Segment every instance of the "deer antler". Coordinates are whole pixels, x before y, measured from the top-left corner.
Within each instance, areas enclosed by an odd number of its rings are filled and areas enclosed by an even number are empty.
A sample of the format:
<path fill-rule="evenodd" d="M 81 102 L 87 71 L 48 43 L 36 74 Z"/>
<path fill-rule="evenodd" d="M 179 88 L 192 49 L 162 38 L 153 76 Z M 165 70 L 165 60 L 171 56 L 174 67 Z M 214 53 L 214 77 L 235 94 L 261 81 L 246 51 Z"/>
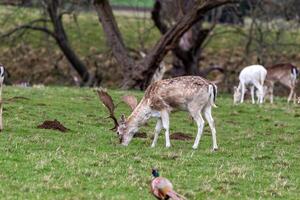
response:
<path fill-rule="evenodd" d="M 132 110 L 133 111 L 136 107 L 138 103 L 138 102 L 135 96 L 131 95 L 126 95 L 122 97 L 123 102 L 127 104 Z"/>
<path fill-rule="evenodd" d="M 108 117 L 112 119 L 114 123 L 114 127 L 110 129 L 115 131 L 117 129 L 118 125 L 119 125 L 117 120 L 114 114 L 114 112 L 115 106 L 111 97 L 105 90 L 101 88 L 101 89 L 96 90 L 96 92 L 97 92 L 100 99 L 103 104 L 108 110 L 110 115 L 110 116 Z"/>

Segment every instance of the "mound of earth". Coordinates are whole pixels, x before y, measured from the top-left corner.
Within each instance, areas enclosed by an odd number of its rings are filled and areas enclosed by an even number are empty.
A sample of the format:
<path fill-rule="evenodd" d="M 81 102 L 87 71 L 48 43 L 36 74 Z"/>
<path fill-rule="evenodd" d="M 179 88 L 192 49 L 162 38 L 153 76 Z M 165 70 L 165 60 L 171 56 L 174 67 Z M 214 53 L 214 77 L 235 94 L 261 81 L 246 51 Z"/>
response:
<path fill-rule="evenodd" d="M 139 138 L 147 138 L 147 134 L 144 132 L 137 132 L 134 136 L 134 137 Z"/>
<path fill-rule="evenodd" d="M 180 132 L 174 132 L 176 133 L 172 133 L 170 136 L 171 139 L 176 140 L 193 140 L 193 137 L 184 133 Z"/>
<path fill-rule="evenodd" d="M 45 121 L 41 124 L 37 126 L 37 128 L 44 129 L 48 129 L 57 130 L 61 132 L 65 132 L 69 130 L 68 128 L 67 128 L 57 120 L 55 119 L 54 121 L 48 120 Z"/>
<path fill-rule="evenodd" d="M 175 132 L 170 134 L 170 139 L 176 140 L 180 140 L 184 141 L 188 140 L 192 140 L 195 139 L 191 136 L 187 134 L 180 132 Z M 154 138 L 154 135 L 150 137 L 153 141 Z"/>
<path fill-rule="evenodd" d="M 8 99 L 5 99 L 4 101 L 5 103 L 14 102 L 20 100 L 31 100 L 29 98 L 21 96 L 15 96 Z"/>

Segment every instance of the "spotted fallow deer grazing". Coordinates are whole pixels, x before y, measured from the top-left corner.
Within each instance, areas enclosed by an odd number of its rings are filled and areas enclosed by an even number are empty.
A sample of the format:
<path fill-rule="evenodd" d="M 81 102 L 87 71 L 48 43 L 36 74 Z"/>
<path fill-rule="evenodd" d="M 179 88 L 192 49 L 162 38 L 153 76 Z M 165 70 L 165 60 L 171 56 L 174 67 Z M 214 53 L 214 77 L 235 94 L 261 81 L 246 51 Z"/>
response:
<path fill-rule="evenodd" d="M 4 72 L 5 74 L 4 68 L 2 64 L 0 64 L 0 131 L 4 130 L 3 129 L 3 119 L 2 117 L 3 113 L 2 115 L 3 109 L 2 94 L 3 83 L 4 79 Z"/>
<path fill-rule="evenodd" d="M 166 147 L 170 147 L 169 128 L 169 116 L 170 112 L 177 109 L 181 110 L 188 111 L 198 125 L 198 132 L 193 147 L 195 149 L 197 148 L 203 132 L 204 122 L 202 115 L 203 113 L 209 125 L 212 133 L 213 150 L 218 150 L 215 125 L 211 112 L 211 108 L 215 106 L 215 101 L 217 90 L 216 85 L 198 76 L 183 76 L 170 79 L 161 80 L 153 83 L 146 89 L 144 96 L 128 118 L 122 115 L 121 120 L 117 121 L 113 111 L 115 107 L 111 97 L 103 90 L 101 89 L 97 91 L 100 99 L 110 112 L 110 118 L 112 118 L 115 124 L 114 130 L 118 133 L 121 144 L 125 146 L 129 144 L 140 125 L 144 124 L 150 117 L 154 117 L 158 118 L 154 133 L 154 138 L 151 147 L 155 147 L 158 139 L 158 135 L 163 127 L 165 130 Z"/>
<path fill-rule="evenodd" d="M 297 78 L 299 74 L 297 67 L 289 63 L 283 63 L 281 64 L 277 64 L 267 68 L 267 74 L 265 86 L 265 95 L 268 95 L 270 98 L 270 102 L 273 103 L 273 92 L 275 83 L 279 83 L 285 86 L 290 89 L 290 92 L 287 100 L 289 103 L 293 97 L 293 102 L 296 103 L 296 96 L 295 87 L 297 82 Z"/>

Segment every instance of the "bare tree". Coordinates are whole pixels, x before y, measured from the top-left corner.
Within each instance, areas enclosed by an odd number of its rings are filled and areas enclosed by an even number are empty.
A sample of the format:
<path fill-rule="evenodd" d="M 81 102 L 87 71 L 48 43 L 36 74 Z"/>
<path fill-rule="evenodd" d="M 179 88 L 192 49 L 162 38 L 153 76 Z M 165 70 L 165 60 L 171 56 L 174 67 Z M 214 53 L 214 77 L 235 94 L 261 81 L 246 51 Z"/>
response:
<path fill-rule="evenodd" d="M 74 6 L 80 3 L 77 1 L 69 7 L 65 8 L 65 2 L 61 0 L 40 0 L 38 6 L 41 7 L 46 15 L 42 16 L 41 18 L 35 19 L 26 24 L 21 25 L 14 28 L 6 33 L 2 34 L 2 38 L 7 37 L 19 32 L 27 30 L 40 31 L 52 37 L 56 42 L 60 49 L 63 53 L 71 65 L 76 71 L 79 75 L 81 79 L 81 85 L 87 85 L 87 86 L 91 84 L 93 78 L 90 74 L 87 68 L 83 62 L 75 52 L 70 43 L 64 27 L 63 20 L 64 15 L 71 15 L 75 9 Z M 47 25 L 51 24 L 52 28 Z"/>
<path fill-rule="evenodd" d="M 237 1 L 229 0 L 216 0 L 196 1 L 189 11 L 180 18 L 172 27 L 168 29 L 153 48 L 149 52 L 146 57 L 140 60 L 136 61 L 129 56 L 128 51 L 123 41 L 123 39 L 118 27 L 108 0 L 95 0 L 94 5 L 100 21 L 103 27 L 106 37 L 116 59 L 121 66 L 124 75 L 123 80 L 123 88 L 136 88 L 145 89 L 148 85 L 156 69 L 158 68 L 159 64 L 167 53 L 169 51 L 174 49 L 181 38 L 205 13 L 214 8 Z"/>
<path fill-rule="evenodd" d="M 244 57 L 247 63 L 251 62 L 251 54 L 255 54 L 259 63 L 262 64 L 275 64 L 278 62 L 291 62 L 287 60 L 278 61 L 277 55 L 281 53 L 284 50 L 293 48 L 299 50 L 300 45 L 297 41 L 298 34 L 299 26 L 299 18 L 298 11 L 294 9 L 300 4 L 293 0 L 282 1 L 272 0 L 266 1 L 248 0 L 243 1 L 247 4 L 247 9 L 245 21 L 245 27 L 234 27 L 235 32 L 243 37 L 244 53 Z"/>
<path fill-rule="evenodd" d="M 200 73 L 198 66 L 199 61 L 202 49 L 201 47 L 205 40 L 208 36 L 210 32 L 214 27 L 214 24 L 209 28 L 203 28 L 202 24 L 204 16 L 201 16 L 197 22 L 182 36 L 176 46 L 172 51 L 174 57 L 173 60 L 173 67 L 171 73 L 170 71 L 171 76 L 190 75 L 199 75 Z M 179 0 L 168 1 L 156 0 L 152 12 L 151 12 L 154 23 L 161 33 L 161 34 L 165 34 L 173 25 L 177 21 L 187 13 L 195 4 L 194 0 L 189 0 L 185 1 Z"/>

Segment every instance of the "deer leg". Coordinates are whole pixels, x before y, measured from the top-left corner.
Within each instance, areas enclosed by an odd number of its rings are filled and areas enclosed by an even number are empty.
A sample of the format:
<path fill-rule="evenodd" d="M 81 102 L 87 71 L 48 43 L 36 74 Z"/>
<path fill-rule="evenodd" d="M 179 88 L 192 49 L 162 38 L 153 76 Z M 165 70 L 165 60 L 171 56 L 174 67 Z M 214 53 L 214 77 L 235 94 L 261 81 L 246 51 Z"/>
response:
<path fill-rule="evenodd" d="M 257 97 L 258 95 L 258 99 L 257 103 L 261 103 L 259 104 L 263 103 L 263 93 L 264 95 L 263 87 L 260 83 L 256 82 L 253 83 L 256 88 L 257 88 L 258 91 L 257 95 L 258 93 Z"/>
<path fill-rule="evenodd" d="M 201 115 L 201 113 L 198 109 L 197 112 L 195 112 L 191 113 L 192 116 L 195 121 L 196 121 L 198 129 L 196 138 L 194 144 L 192 148 L 195 149 L 197 149 L 202 135 L 204 126 L 204 121 Z"/>
<path fill-rule="evenodd" d="M 204 113 L 205 118 L 207 121 L 210 127 L 212 135 L 213 149 L 214 151 L 218 150 L 217 140 L 216 136 L 216 132 L 214 120 L 211 114 L 211 106 L 209 106 L 205 108 Z"/>
<path fill-rule="evenodd" d="M 161 118 L 159 118 L 156 124 L 154 135 L 154 137 L 151 147 L 155 147 L 156 144 L 158 139 L 158 136 L 162 128 L 162 122 Z"/>
<path fill-rule="evenodd" d="M 292 86 L 290 89 L 290 94 L 289 94 L 287 102 L 289 103 L 292 98 L 294 92 L 294 88 Z"/>
<path fill-rule="evenodd" d="M 274 100 L 274 93 L 273 89 L 274 91 L 273 84 L 270 89 L 270 103 L 273 104 Z"/>
<path fill-rule="evenodd" d="M 244 99 L 245 91 L 245 84 L 243 83 L 241 83 L 241 99 L 240 103 L 243 103 Z"/>
<path fill-rule="evenodd" d="M 165 130 L 165 137 L 166 143 L 166 147 L 170 147 L 171 146 L 170 142 L 169 131 L 169 113 L 165 110 L 163 111 L 161 111 L 161 113 L 162 125 Z"/>
<path fill-rule="evenodd" d="M 255 104 L 254 91 L 254 86 L 252 85 L 250 89 L 251 91 L 252 104 Z"/>
<path fill-rule="evenodd" d="M 295 91 L 294 92 L 293 99 L 293 103 L 296 104 L 296 99 L 297 95 Z"/>

